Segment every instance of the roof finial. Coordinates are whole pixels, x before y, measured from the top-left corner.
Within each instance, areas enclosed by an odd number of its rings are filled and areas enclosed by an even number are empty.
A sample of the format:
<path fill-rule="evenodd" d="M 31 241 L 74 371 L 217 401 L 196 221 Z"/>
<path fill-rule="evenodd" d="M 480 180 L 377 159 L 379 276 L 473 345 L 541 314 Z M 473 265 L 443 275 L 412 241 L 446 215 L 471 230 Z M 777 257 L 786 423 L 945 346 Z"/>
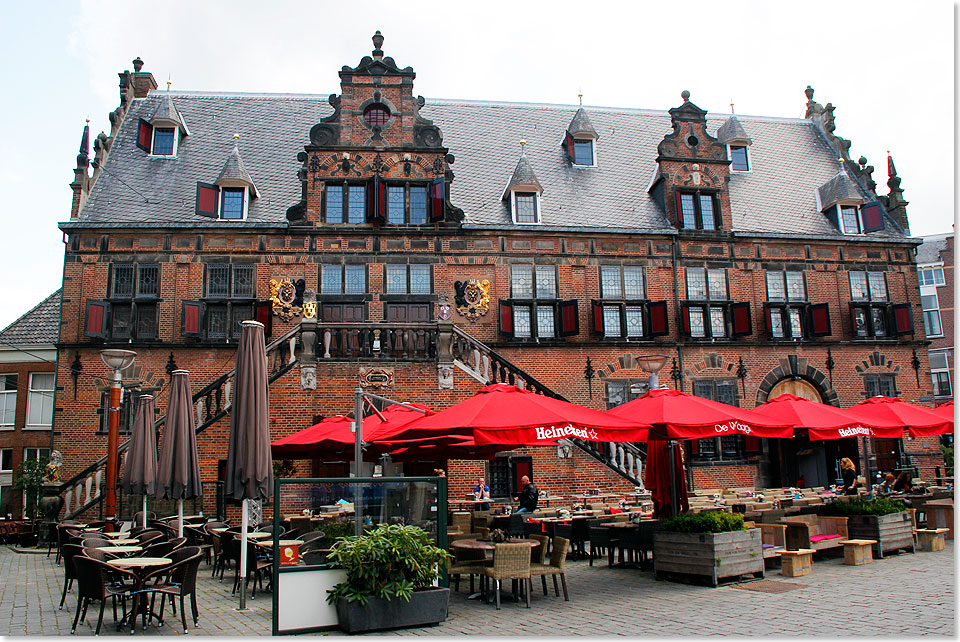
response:
<path fill-rule="evenodd" d="M 520 142 L 521 148 L 521 157 L 525 157 L 525 147 L 527 143 L 526 139 L 520 139 L 519 144 Z"/>
<path fill-rule="evenodd" d="M 140 57 L 138 55 L 132 62 L 135 72 L 140 72 L 144 64 L 144 63 Z"/>
<path fill-rule="evenodd" d="M 239 140 L 240 138 L 240 134 L 237 132 L 236 131 L 233 135 L 234 140 Z"/>
<path fill-rule="evenodd" d="M 168 93 L 172 84 L 172 81 L 169 74 L 168 75 L 168 79 L 166 82 L 167 88 Z"/>
<path fill-rule="evenodd" d="M 681 92 L 681 96 L 684 102 L 689 102 L 690 95 L 691 95 L 689 91 L 688 90 L 684 90 Z"/>
<path fill-rule="evenodd" d="M 733 98 L 731 96 L 730 108 L 731 106 L 731 114 L 735 114 Z"/>
<path fill-rule="evenodd" d="M 372 38 L 372 40 L 375 48 L 372 53 L 374 58 L 378 60 L 382 59 L 383 55 L 382 46 L 384 38 L 378 29 Z"/>
<path fill-rule="evenodd" d="M 580 89 L 578 93 L 579 105 L 581 108 L 582 106 L 582 100 L 583 96 L 582 89 Z"/>

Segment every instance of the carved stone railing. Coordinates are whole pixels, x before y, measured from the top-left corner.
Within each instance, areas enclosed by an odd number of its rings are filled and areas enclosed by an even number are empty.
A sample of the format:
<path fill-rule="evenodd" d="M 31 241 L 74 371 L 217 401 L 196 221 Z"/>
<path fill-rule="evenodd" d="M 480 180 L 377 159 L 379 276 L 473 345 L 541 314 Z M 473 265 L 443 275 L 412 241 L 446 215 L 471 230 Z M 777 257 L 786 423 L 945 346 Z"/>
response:
<path fill-rule="evenodd" d="M 106 457 L 103 457 L 61 484 L 58 490 L 64 499 L 65 518 L 72 519 L 101 503 L 103 499 L 102 491 L 105 480 Z M 193 394 L 192 400 L 196 415 L 197 435 L 219 421 L 231 411 L 233 381 L 236 372 L 234 368 L 219 377 Z M 284 335 L 270 342 L 266 347 L 268 361 L 269 379 L 271 383 L 291 370 L 297 362 L 298 335 L 300 328 L 296 326 Z M 118 456 L 123 454 L 129 446 L 129 440 L 119 445 Z M 155 429 L 159 430 L 166 420 L 165 415 L 155 421 Z"/>
<path fill-rule="evenodd" d="M 462 370 L 483 384 L 506 383 L 541 394 L 566 401 L 563 396 L 553 391 L 533 377 L 493 350 L 458 327 L 454 327 L 451 349 L 454 364 Z M 642 487 L 642 463 L 645 459 L 645 449 L 629 442 L 615 443 L 592 442 L 571 437 L 569 441 L 631 482 Z"/>
<path fill-rule="evenodd" d="M 436 360 L 438 356 L 438 343 L 439 329 L 437 323 L 316 323 L 316 331 L 320 344 L 317 348 L 317 362 L 328 360 L 368 360 L 372 361 L 385 360 L 393 361 L 402 360 Z"/>

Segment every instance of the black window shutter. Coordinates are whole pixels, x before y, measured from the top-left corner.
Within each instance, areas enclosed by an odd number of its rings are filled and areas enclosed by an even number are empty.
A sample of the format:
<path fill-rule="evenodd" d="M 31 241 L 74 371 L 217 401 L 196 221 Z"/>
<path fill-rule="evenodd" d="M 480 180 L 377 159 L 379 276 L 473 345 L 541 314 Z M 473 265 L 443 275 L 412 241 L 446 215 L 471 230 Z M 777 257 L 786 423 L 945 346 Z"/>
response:
<path fill-rule="evenodd" d="M 203 304 L 199 301 L 182 300 L 181 334 L 186 337 L 199 337 L 203 326 L 202 321 L 202 310 Z"/>
<path fill-rule="evenodd" d="M 220 189 L 217 185 L 198 182 L 196 196 L 196 208 L 195 213 L 202 216 L 214 218 L 218 217 L 219 197 Z"/>
<path fill-rule="evenodd" d="M 566 301 L 561 301 L 558 305 L 557 309 L 559 318 L 557 325 L 560 337 L 573 336 L 579 334 L 579 317 L 578 304 L 577 300 L 570 300 Z"/>
<path fill-rule="evenodd" d="M 913 320 L 910 303 L 903 303 L 901 304 L 895 304 L 890 306 L 890 314 L 891 322 L 889 325 L 892 329 L 894 334 L 898 335 L 911 334 L 914 332 Z"/>
<path fill-rule="evenodd" d="M 592 328 L 593 332 L 598 334 L 603 335 L 605 330 L 603 312 L 602 302 L 596 300 L 592 300 Z"/>
<path fill-rule="evenodd" d="M 433 223 L 443 222 L 445 219 L 445 211 L 444 196 L 445 182 L 443 177 L 431 181 L 429 190 L 430 208 L 430 221 Z"/>
<path fill-rule="evenodd" d="M 747 453 L 756 453 L 761 451 L 760 439 L 758 437 L 750 436 L 744 436 L 744 451 Z"/>
<path fill-rule="evenodd" d="M 689 337 L 690 335 L 690 310 L 688 305 L 684 305 L 681 312 L 682 314 L 682 330 L 684 334 Z"/>
<path fill-rule="evenodd" d="M 834 205 L 829 208 L 825 213 L 828 219 L 835 228 L 839 231 L 840 227 L 838 216 L 838 206 Z"/>
<path fill-rule="evenodd" d="M 811 337 L 816 337 L 827 336 L 832 333 L 829 312 L 829 305 L 826 303 L 811 304 L 808 308 L 808 322 L 807 326 Z"/>
<path fill-rule="evenodd" d="M 110 303 L 99 300 L 87 300 L 84 327 L 84 335 L 89 337 L 106 338 L 110 311 Z"/>
<path fill-rule="evenodd" d="M 731 305 L 732 329 L 732 336 L 737 337 L 746 336 L 752 334 L 752 322 L 750 304 L 749 302 L 736 302 Z"/>
<path fill-rule="evenodd" d="M 514 337 L 513 310 L 513 303 L 510 301 L 503 301 L 502 299 L 499 303 L 499 311 L 500 333 L 506 336 Z"/>
<path fill-rule="evenodd" d="M 648 304 L 648 320 L 649 336 L 654 337 L 667 335 L 669 331 L 668 313 L 666 301 L 656 301 Z"/>
<path fill-rule="evenodd" d="M 385 187 L 383 182 L 379 175 L 375 175 L 366 185 L 366 216 L 367 222 L 382 224 L 385 220 Z"/>
<path fill-rule="evenodd" d="M 264 325 L 264 337 L 270 337 L 272 330 L 272 308 L 273 304 L 271 300 L 267 300 L 265 301 L 259 301 L 254 304 L 254 319 Z"/>
<path fill-rule="evenodd" d="M 884 229 L 883 211 L 879 202 L 875 201 L 863 205 L 860 209 L 862 223 L 864 232 L 871 232 Z"/>
<path fill-rule="evenodd" d="M 565 140 L 566 142 L 566 150 L 568 158 L 572 164 L 575 160 L 574 137 L 567 131 Z"/>
<path fill-rule="evenodd" d="M 153 127 L 149 122 L 143 119 L 139 119 L 137 139 L 137 146 L 143 150 L 149 153 L 151 150 Z"/>

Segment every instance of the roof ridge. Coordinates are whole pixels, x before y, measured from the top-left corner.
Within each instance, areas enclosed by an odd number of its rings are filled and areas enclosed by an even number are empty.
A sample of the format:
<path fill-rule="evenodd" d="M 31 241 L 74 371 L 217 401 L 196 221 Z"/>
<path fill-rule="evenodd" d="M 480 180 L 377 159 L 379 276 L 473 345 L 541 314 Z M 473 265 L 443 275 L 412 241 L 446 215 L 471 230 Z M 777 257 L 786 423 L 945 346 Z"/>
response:
<path fill-rule="evenodd" d="M 0 337 L 1 337 L 16 325 L 46 304 L 54 297 L 60 295 L 62 288 L 58 288 L 55 292 L 45 298 L 27 311 L 0 331 Z"/>

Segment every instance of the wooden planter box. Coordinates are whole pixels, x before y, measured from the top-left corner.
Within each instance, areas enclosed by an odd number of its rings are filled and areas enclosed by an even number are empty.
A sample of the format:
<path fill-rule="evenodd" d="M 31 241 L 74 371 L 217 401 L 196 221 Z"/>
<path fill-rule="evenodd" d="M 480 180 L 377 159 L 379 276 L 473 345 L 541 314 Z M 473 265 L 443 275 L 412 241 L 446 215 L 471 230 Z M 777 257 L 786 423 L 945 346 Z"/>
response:
<path fill-rule="evenodd" d="M 414 592 L 409 602 L 396 598 L 388 600 L 373 596 L 363 606 L 358 602 L 339 601 L 336 606 L 340 629 L 350 634 L 398 628 L 411 627 L 434 626 L 447 619 L 450 592 L 450 588 L 434 588 Z"/>
<path fill-rule="evenodd" d="M 697 577 L 707 578 L 712 586 L 717 586 L 720 579 L 748 574 L 758 577 L 764 577 L 764 563 L 760 529 L 717 533 L 681 533 L 661 531 L 654 532 L 654 568 L 657 579 L 670 579 L 670 576 Z"/>
<path fill-rule="evenodd" d="M 901 512 L 881 516 L 871 515 L 850 515 L 847 522 L 848 534 L 849 539 L 868 539 L 877 541 L 873 549 L 875 558 L 882 558 L 884 552 L 889 552 L 899 549 L 909 548 L 911 552 L 915 552 L 912 521 L 909 512 Z"/>

